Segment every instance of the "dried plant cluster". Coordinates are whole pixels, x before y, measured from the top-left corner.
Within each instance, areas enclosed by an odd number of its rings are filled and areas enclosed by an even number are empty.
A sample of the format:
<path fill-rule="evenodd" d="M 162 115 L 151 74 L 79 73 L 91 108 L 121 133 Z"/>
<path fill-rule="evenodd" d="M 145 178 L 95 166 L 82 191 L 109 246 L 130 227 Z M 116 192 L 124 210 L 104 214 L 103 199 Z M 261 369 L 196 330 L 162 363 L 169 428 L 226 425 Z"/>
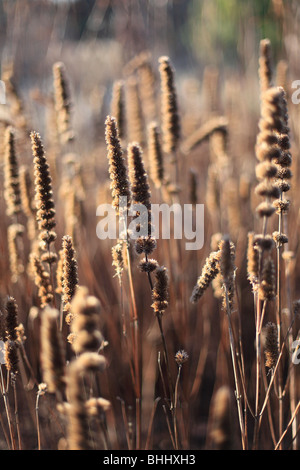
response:
<path fill-rule="evenodd" d="M 72 64 L 54 60 L 49 67 L 49 91 L 35 90 L 25 100 L 14 83 L 11 69 L 3 67 L 2 79 L 6 82 L 7 97 L 6 118 L 0 117 L 0 137 L 2 141 L 2 191 L 0 305 L 1 374 L 0 449 L 126 450 L 249 449 L 299 449 L 300 367 L 292 362 L 293 341 L 299 337 L 299 206 L 298 184 L 299 110 L 292 107 L 287 78 L 289 61 L 274 61 L 271 40 L 263 39 L 257 49 L 257 71 L 245 96 L 248 79 L 231 76 L 221 83 L 219 69 L 209 66 L 191 83 L 169 55 L 156 58 L 146 50 L 118 68 L 108 67 L 94 87 L 89 74 L 82 85 Z M 151 204 L 190 204 L 195 218 L 198 202 L 205 205 L 205 244 L 200 251 L 186 251 L 184 241 L 174 237 L 174 223 L 171 217 L 170 239 L 153 235 Z M 120 224 L 127 218 L 143 233 L 134 240 L 124 224 L 114 240 L 96 238 L 96 210 L 99 204 L 111 204 Z M 133 216 L 129 210 L 131 204 L 144 204 L 149 215 L 143 226 L 138 212 Z M 39 120 L 29 103 L 37 101 L 45 119 Z M 126 197 L 127 205 L 120 207 L 121 198 Z M 114 69 L 114 76 L 105 76 Z"/>

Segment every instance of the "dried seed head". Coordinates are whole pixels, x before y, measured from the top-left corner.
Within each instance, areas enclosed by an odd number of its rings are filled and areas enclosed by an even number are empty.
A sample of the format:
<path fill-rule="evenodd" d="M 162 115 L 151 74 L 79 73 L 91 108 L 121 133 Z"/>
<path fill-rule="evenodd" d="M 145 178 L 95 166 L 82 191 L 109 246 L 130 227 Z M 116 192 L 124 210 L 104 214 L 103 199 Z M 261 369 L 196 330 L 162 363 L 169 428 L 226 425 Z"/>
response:
<path fill-rule="evenodd" d="M 142 145 L 144 144 L 144 122 L 140 95 L 138 82 L 134 76 L 128 78 L 126 85 L 126 107 L 127 125 L 128 141 L 135 141 Z"/>
<path fill-rule="evenodd" d="M 285 214 L 288 212 L 290 205 L 290 201 L 288 200 L 275 199 L 277 200 L 273 201 L 273 205 L 276 209 L 276 213 L 279 214 Z"/>
<path fill-rule="evenodd" d="M 17 340 L 17 330 L 16 330 L 18 326 L 18 306 L 16 300 L 12 297 L 8 297 L 5 307 L 6 313 L 6 339 L 16 342 Z"/>
<path fill-rule="evenodd" d="M 202 296 L 211 283 L 215 278 L 219 272 L 220 251 L 211 253 L 207 259 L 205 264 L 194 288 L 190 300 L 192 303 L 196 303 Z"/>
<path fill-rule="evenodd" d="M 11 279 L 13 283 L 17 282 L 19 278 L 20 274 L 24 273 L 24 266 L 22 258 L 20 255 L 19 244 L 19 238 L 23 235 L 24 231 L 24 226 L 20 224 L 12 224 L 8 226 L 7 237 L 9 256 Z"/>
<path fill-rule="evenodd" d="M 32 254 L 30 257 L 30 263 L 34 273 L 34 279 L 35 283 L 38 288 L 38 295 L 40 299 L 41 305 L 42 308 L 51 303 L 53 299 L 53 292 L 49 273 L 45 269 L 43 265 L 38 256 Z"/>
<path fill-rule="evenodd" d="M 260 203 L 256 210 L 260 218 L 261 217 L 270 217 L 275 211 L 275 207 L 270 203 L 265 201 L 265 202 Z"/>
<path fill-rule="evenodd" d="M 132 200 L 133 204 L 141 204 L 145 206 L 149 211 L 151 207 L 151 198 L 150 187 L 148 181 L 148 176 L 144 166 L 141 147 L 135 142 L 128 145 L 128 157 L 129 179 L 131 184 Z"/>
<path fill-rule="evenodd" d="M 37 209 L 36 215 L 39 227 L 42 232 L 42 240 L 49 244 L 50 244 L 49 234 L 56 225 L 55 218 L 55 207 L 53 197 L 52 182 L 48 165 L 40 135 L 36 132 L 32 132 L 31 135 L 32 149 L 34 158 L 35 190 L 36 209 Z"/>
<path fill-rule="evenodd" d="M 247 269 L 248 277 L 249 281 L 253 284 L 255 284 L 258 282 L 259 272 L 259 253 L 255 246 L 254 242 L 255 240 L 254 236 L 255 236 L 254 232 L 249 232 L 248 235 L 247 261 Z"/>
<path fill-rule="evenodd" d="M 260 300 L 271 300 L 275 298 L 276 294 L 276 290 L 275 269 L 273 260 L 270 258 L 265 258 L 263 265 L 262 275 L 258 290 Z"/>
<path fill-rule="evenodd" d="M 233 305 L 234 296 L 235 278 L 235 248 L 234 243 L 230 242 L 229 237 L 224 237 L 221 241 L 219 245 L 220 253 L 220 274 L 225 288 L 223 291 L 223 308 L 226 310 L 230 309 L 231 312 Z"/>
<path fill-rule="evenodd" d="M 257 165 L 255 170 L 257 179 L 262 180 L 267 179 L 269 180 L 276 177 L 278 169 L 276 165 L 275 164 L 268 161 L 265 161 Z"/>
<path fill-rule="evenodd" d="M 70 450 L 92 450 L 93 446 L 90 440 L 90 427 L 88 417 L 88 405 L 86 399 L 86 393 L 83 376 L 92 372 L 103 371 L 106 366 L 106 361 L 104 357 L 98 354 L 89 352 L 82 354 L 71 362 L 68 369 L 67 380 L 67 395 L 69 399 L 68 416 L 68 442 Z"/>
<path fill-rule="evenodd" d="M 189 356 L 186 351 L 182 350 L 179 350 L 175 355 L 175 359 L 176 363 L 180 366 L 188 360 Z"/>
<path fill-rule="evenodd" d="M 5 362 L 7 370 L 11 372 L 12 374 L 16 375 L 18 372 L 18 365 L 19 361 L 18 352 L 18 346 L 16 342 L 9 339 L 4 343 L 5 351 Z"/>
<path fill-rule="evenodd" d="M 224 237 L 222 241 L 221 241 L 219 245 L 220 253 L 220 271 L 222 276 L 225 283 L 230 283 L 234 275 L 235 267 L 234 263 L 235 255 L 235 248 L 233 244 L 228 237 Z"/>
<path fill-rule="evenodd" d="M 67 77 L 65 65 L 61 62 L 57 62 L 53 65 L 54 91 L 54 97 L 56 114 L 57 124 L 57 129 L 61 137 L 63 143 L 70 141 L 74 138 L 74 133 L 71 124 L 71 111 L 72 107 L 70 93 L 70 88 L 69 81 Z"/>
<path fill-rule="evenodd" d="M 181 127 L 178 109 L 176 88 L 175 85 L 175 81 L 174 70 L 168 57 L 163 56 L 159 58 L 159 69 L 161 81 L 161 109 L 162 121 L 163 143 L 163 149 L 168 154 L 175 152 L 178 146 L 181 133 Z"/>
<path fill-rule="evenodd" d="M 260 235 L 256 235 L 254 239 L 255 246 L 256 246 L 258 250 L 265 251 L 269 251 L 274 247 L 274 243 L 273 238 L 269 235 L 264 235 L 266 236 Z"/>
<path fill-rule="evenodd" d="M 275 242 L 277 246 L 282 246 L 284 244 L 288 243 L 288 237 L 284 234 L 282 234 L 277 231 L 274 231 L 272 235 L 273 239 Z"/>
<path fill-rule="evenodd" d="M 272 183 L 266 180 L 263 181 L 255 187 L 255 193 L 262 197 L 273 198 L 278 198 L 280 194 L 280 192 L 278 186 L 274 183 Z"/>
<path fill-rule="evenodd" d="M 153 299 L 152 307 L 154 311 L 155 315 L 163 315 L 168 305 L 168 286 L 169 282 L 167 268 L 161 266 L 156 269 L 155 276 L 155 282 L 152 293 L 152 301 Z"/>
<path fill-rule="evenodd" d="M 109 171 L 111 183 L 110 187 L 112 192 L 112 204 L 118 213 L 119 211 L 119 201 L 120 197 L 127 197 L 127 207 L 130 207 L 130 192 L 129 183 L 127 175 L 127 170 L 121 147 L 116 119 L 108 115 L 105 122 L 105 135 L 107 147 L 107 154 L 109 165 Z"/>
<path fill-rule="evenodd" d="M 164 179 L 164 169 L 163 154 L 161 146 L 160 138 L 160 134 L 158 126 L 156 122 L 152 122 L 148 127 L 148 158 L 150 166 L 150 175 L 152 180 L 157 188 L 161 187 Z"/>
<path fill-rule="evenodd" d="M 64 312 L 69 313 L 70 308 L 70 304 L 75 294 L 78 283 L 78 272 L 76 256 L 71 236 L 65 235 L 62 240 L 63 259 L 62 286 L 62 299 L 64 307 Z"/>
<path fill-rule="evenodd" d="M 271 44 L 270 40 L 266 38 L 260 41 L 260 45 L 259 68 L 259 74 L 261 93 L 264 93 L 272 84 L 272 78 L 273 74 L 272 65 L 272 51 Z"/>
<path fill-rule="evenodd" d="M 115 276 L 118 276 L 118 278 L 121 285 L 121 280 L 122 274 L 124 267 L 124 261 L 123 254 L 124 242 L 123 244 L 120 240 L 116 245 L 112 247 L 112 264 L 115 268 L 115 272 L 116 272 Z"/>
<path fill-rule="evenodd" d="M 111 116 L 115 117 L 119 132 L 119 136 L 122 140 L 125 136 L 125 85 L 123 80 L 118 80 L 114 82 L 112 91 L 111 110 Z"/>
<path fill-rule="evenodd" d="M 266 359 L 265 363 L 266 367 L 270 368 L 270 369 L 275 367 L 279 355 L 278 336 L 278 332 L 277 327 L 274 323 L 270 322 L 269 321 L 265 327 L 265 359 Z"/>
<path fill-rule="evenodd" d="M 135 250 L 137 254 L 143 254 L 148 255 L 152 253 L 156 247 L 157 243 L 154 237 L 148 236 L 150 237 L 139 237 L 139 238 L 135 240 Z"/>
<path fill-rule="evenodd" d="M 81 287 L 76 292 L 71 303 L 70 311 L 72 315 L 71 327 L 71 331 L 74 335 L 72 342 L 73 350 L 78 354 L 82 354 L 86 352 L 98 352 L 104 340 L 103 336 L 100 330 L 100 303 L 97 298 L 88 294 L 88 289 Z"/>
<path fill-rule="evenodd" d="M 156 270 L 158 266 L 158 262 L 154 259 L 147 259 L 145 258 L 139 262 L 139 268 L 142 272 L 149 273 L 150 273 Z"/>
<path fill-rule="evenodd" d="M 22 205 L 20 189 L 19 169 L 18 164 L 18 159 L 16 153 L 15 147 L 14 132 L 11 127 L 7 127 L 5 131 L 4 140 L 4 196 L 6 203 L 6 211 L 7 215 L 11 216 L 16 215 L 20 213 L 22 209 Z"/>
<path fill-rule="evenodd" d="M 65 355 L 62 338 L 58 329 L 59 315 L 58 311 L 49 307 L 46 307 L 42 314 L 41 319 L 41 362 L 43 374 L 43 379 L 46 384 L 50 393 L 57 393 L 62 394 L 65 386 L 64 376 L 65 372 Z"/>

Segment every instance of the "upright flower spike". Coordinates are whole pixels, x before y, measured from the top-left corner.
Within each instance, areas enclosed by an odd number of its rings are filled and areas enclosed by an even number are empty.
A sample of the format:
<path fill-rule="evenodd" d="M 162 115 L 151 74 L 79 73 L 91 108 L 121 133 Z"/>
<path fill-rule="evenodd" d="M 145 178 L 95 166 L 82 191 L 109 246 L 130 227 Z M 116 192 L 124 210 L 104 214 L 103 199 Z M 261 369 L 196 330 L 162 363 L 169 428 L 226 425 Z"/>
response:
<path fill-rule="evenodd" d="M 118 128 L 119 134 L 119 138 L 122 139 L 125 137 L 125 120 L 126 122 L 125 113 L 125 84 L 123 80 L 118 80 L 114 82 L 112 91 L 111 110 L 111 116 L 115 117 Z"/>
<path fill-rule="evenodd" d="M 128 147 L 128 157 L 129 175 L 131 186 L 133 204 L 142 204 L 147 210 L 148 215 L 147 219 L 147 227 L 140 226 L 140 231 L 143 232 L 137 239 L 135 244 L 135 248 L 138 254 L 144 253 L 148 255 L 153 251 L 156 246 L 156 242 L 155 238 L 151 236 L 152 231 L 151 216 L 151 195 L 147 172 L 145 171 L 142 155 L 142 151 L 140 147 L 137 143 L 131 143 Z"/>
<path fill-rule="evenodd" d="M 36 213 L 39 229 L 41 231 L 40 236 L 41 240 L 46 243 L 47 248 L 56 238 L 56 234 L 53 230 L 56 225 L 55 218 L 55 206 L 53 198 L 52 183 L 49 167 L 40 135 L 35 131 L 31 133 L 31 139 L 34 162 L 35 189 Z"/>
<path fill-rule="evenodd" d="M 259 122 L 259 128 L 260 130 L 258 135 L 255 149 L 257 158 L 260 162 L 256 167 L 256 176 L 260 182 L 256 188 L 256 193 L 266 199 L 257 207 L 257 211 L 260 217 L 269 217 L 275 212 L 275 208 L 271 202 L 271 199 L 278 198 L 279 194 L 278 176 L 278 162 L 282 160 L 283 154 L 280 142 L 280 135 L 286 131 L 286 119 L 283 110 L 284 103 L 282 89 L 273 87 L 267 89 L 263 95 L 261 109 L 261 118 Z"/>
<path fill-rule="evenodd" d="M 156 268 L 155 277 L 155 282 L 152 293 L 152 301 L 153 299 L 152 307 L 154 311 L 155 315 L 163 315 L 168 305 L 168 286 L 169 282 L 167 268 L 163 266 Z"/>
<path fill-rule="evenodd" d="M 270 322 L 269 321 L 265 327 L 265 363 L 266 367 L 270 368 L 270 369 L 275 367 L 279 354 L 278 336 L 278 332 L 277 327 L 274 323 Z"/>
<path fill-rule="evenodd" d="M 67 235 L 63 237 L 62 250 L 63 248 L 63 261 L 62 284 L 62 298 L 64 307 L 64 311 L 68 314 L 70 311 L 71 306 L 71 302 L 75 294 L 78 284 L 78 280 L 77 263 L 76 256 L 71 237 Z"/>
<path fill-rule="evenodd" d="M 273 71 L 272 68 L 272 51 L 271 44 L 270 40 L 266 38 L 261 40 L 260 43 L 259 67 L 259 77 L 260 83 L 261 95 L 272 86 Z"/>
<path fill-rule="evenodd" d="M 181 133 L 181 126 L 178 108 L 176 87 L 175 84 L 175 73 L 169 57 L 165 56 L 159 57 L 159 69 L 161 80 L 161 111 L 162 121 L 163 143 L 163 149 L 168 154 L 173 154 L 177 149 Z"/>
<path fill-rule="evenodd" d="M 140 145 L 144 145 L 144 121 L 142 111 L 138 80 L 133 76 L 128 78 L 126 85 L 126 107 L 127 127 L 128 141 L 137 141 Z"/>
<path fill-rule="evenodd" d="M 190 300 L 192 303 L 196 303 L 202 296 L 206 290 L 219 273 L 220 269 L 219 263 L 220 255 L 220 251 L 215 251 L 210 253 L 206 260 L 205 264 L 194 288 Z"/>
<path fill-rule="evenodd" d="M 47 386 L 49 393 L 58 393 L 62 396 L 64 392 L 65 384 L 64 376 L 65 372 L 65 354 L 61 335 L 58 329 L 59 313 L 57 310 L 48 307 L 43 311 L 41 326 L 41 361 L 43 373 L 43 379 Z"/>
<path fill-rule="evenodd" d="M 157 122 L 151 122 L 148 127 L 148 158 L 150 166 L 150 176 L 152 180 L 157 188 L 161 187 L 164 179 L 164 167 L 163 154 L 161 146 L 160 134 Z"/>
<path fill-rule="evenodd" d="M 56 116 L 57 128 L 59 134 L 61 138 L 63 143 L 70 141 L 74 138 L 74 133 L 72 129 L 71 122 L 71 106 L 70 89 L 65 66 L 62 62 L 57 62 L 53 65 L 54 91 L 54 96 Z"/>
<path fill-rule="evenodd" d="M 16 215 L 20 213 L 22 209 L 22 205 L 20 187 L 19 174 L 19 170 L 18 161 L 15 148 L 15 143 L 14 132 L 12 127 L 7 127 L 5 131 L 4 140 L 4 196 L 6 203 L 6 209 L 7 215 L 11 216 Z"/>
<path fill-rule="evenodd" d="M 120 197 L 127 197 L 127 207 L 130 207 L 130 195 L 131 195 L 125 162 L 119 138 L 119 134 L 116 119 L 108 115 L 105 122 L 105 135 L 107 147 L 107 156 L 109 164 L 109 172 L 111 183 L 110 187 L 112 194 L 112 205 L 119 214 L 119 201 Z"/>

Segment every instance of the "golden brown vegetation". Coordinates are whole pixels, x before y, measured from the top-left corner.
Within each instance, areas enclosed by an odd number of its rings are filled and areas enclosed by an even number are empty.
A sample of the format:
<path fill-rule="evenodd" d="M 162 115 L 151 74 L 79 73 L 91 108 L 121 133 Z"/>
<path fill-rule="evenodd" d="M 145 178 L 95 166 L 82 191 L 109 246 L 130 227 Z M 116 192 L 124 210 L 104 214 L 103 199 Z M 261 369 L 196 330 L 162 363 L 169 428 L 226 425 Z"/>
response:
<path fill-rule="evenodd" d="M 200 107 L 193 120 L 181 89 L 181 77 L 168 56 L 155 57 L 146 50 L 100 81 L 108 99 L 106 105 L 100 91 L 85 83 L 72 87 L 77 77 L 60 59 L 49 66 L 50 91 L 34 90 L 24 101 L 12 81 L 12 77 L 5 68 L 1 78 L 6 81 L 7 101 L 0 127 L 3 151 L 0 287 L 1 384 L 0 447 L 4 449 L 130 449 L 298 449 L 299 441 L 300 366 L 292 362 L 293 341 L 299 337 L 299 206 L 299 110 L 291 101 L 286 79 L 289 62 L 279 62 L 276 82 L 270 39 L 260 41 L 252 87 L 245 92 L 232 75 L 220 90 L 218 70 L 207 66 L 195 97 Z M 152 236 L 151 203 L 192 204 L 194 217 L 197 203 L 205 204 L 204 245 L 199 251 L 186 251 L 185 240 L 172 237 L 168 239 Z M 143 204 L 148 212 L 147 234 L 132 241 L 125 226 L 114 240 L 97 238 L 97 205 L 109 203 L 122 221 L 131 203 Z M 92 111 L 80 134 L 78 92 Z M 30 105 L 35 101 L 42 107 L 46 122 L 40 123 Z M 119 206 L 119 197 L 127 197 L 126 208 Z"/>

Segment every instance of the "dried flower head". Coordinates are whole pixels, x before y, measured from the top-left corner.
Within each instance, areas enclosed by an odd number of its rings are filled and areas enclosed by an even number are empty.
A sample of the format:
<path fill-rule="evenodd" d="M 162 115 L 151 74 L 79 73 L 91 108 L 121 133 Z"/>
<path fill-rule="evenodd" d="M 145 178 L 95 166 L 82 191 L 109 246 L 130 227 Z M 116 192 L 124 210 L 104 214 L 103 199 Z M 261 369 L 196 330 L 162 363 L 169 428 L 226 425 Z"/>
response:
<path fill-rule="evenodd" d="M 215 251 L 210 254 L 207 258 L 205 264 L 194 288 L 190 300 L 192 303 L 196 303 L 202 296 L 211 283 L 216 277 L 219 272 L 220 266 L 219 268 L 220 251 Z"/>
<path fill-rule="evenodd" d="M 69 313 L 70 311 L 70 305 L 73 298 L 75 294 L 78 283 L 78 270 L 76 256 L 71 236 L 65 235 L 62 240 L 63 258 L 62 286 L 62 299 L 64 308 L 64 312 Z"/>
<path fill-rule="evenodd" d="M 72 107 L 71 100 L 69 80 L 67 77 L 65 65 L 61 62 L 57 62 L 53 65 L 54 91 L 54 95 L 55 107 L 57 123 L 57 129 L 61 137 L 63 143 L 70 141 L 74 138 L 74 133 L 71 124 L 71 111 Z"/>
<path fill-rule="evenodd" d="M 177 94 L 175 84 L 175 73 L 169 57 L 163 56 L 159 58 L 159 69 L 161 81 L 161 111 L 162 121 L 163 143 L 163 149 L 167 154 L 171 154 L 175 152 L 178 146 L 181 133 L 181 125 L 179 115 L 177 99 Z"/>
<path fill-rule="evenodd" d="M 272 84 L 272 78 L 273 74 L 272 65 L 272 53 L 271 44 L 270 40 L 266 38 L 260 41 L 260 46 L 259 69 L 259 74 L 261 93 L 264 93 Z"/>
<path fill-rule="evenodd" d="M 123 80 L 118 80 L 114 82 L 112 91 L 111 110 L 111 116 L 115 117 L 118 128 L 119 134 L 119 138 L 122 139 L 125 137 L 125 85 Z"/>
<path fill-rule="evenodd" d="M 123 254 L 124 246 L 124 242 L 120 241 L 118 241 L 118 243 L 112 247 L 112 265 L 114 266 L 115 270 L 115 276 L 117 276 L 119 280 L 119 281 L 121 285 L 121 280 L 122 274 L 124 267 L 124 259 Z"/>
<path fill-rule="evenodd" d="M 161 149 L 160 134 L 157 122 L 151 122 L 148 127 L 148 158 L 150 166 L 150 176 L 152 180 L 157 188 L 161 187 L 164 179 L 164 165 L 162 147 Z"/>
<path fill-rule="evenodd" d="M 278 332 L 277 327 L 274 323 L 270 322 L 269 321 L 265 327 L 265 357 L 266 361 L 265 363 L 266 367 L 270 368 L 270 369 L 275 367 L 279 355 L 278 336 Z"/>
<path fill-rule="evenodd" d="M 118 214 L 119 210 L 119 199 L 122 197 L 127 199 L 127 208 L 130 204 L 130 196 L 131 196 L 127 174 L 127 170 L 119 138 L 119 134 L 116 119 L 108 115 L 105 122 L 105 135 L 107 147 L 107 154 L 109 165 L 109 171 L 111 183 L 110 187 L 112 192 L 112 204 Z"/>
<path fill-rule="evenodd" d="M 185 350 L 179 350 L 175 355 L 175 359 L 176 363 L 180 366 L 188 360 L 189 356 Z"/>
<path fill-rule="evenodd" d="M 100 303 L 97 298 L 88 294 L 88 290 L 83 287 L 79 287 L 76 292 L 71 303 L 70 311 L 72 316 L 70 321 L 71 325 L 71 331 L 74 335 L 72 339 L 72 347 L 76 354 L 80 355 L 86 352 L 98 352 L 104 340 L 103 336 L 100 330 Z"/>
<path fill-rule="evenodd" d="M 154 311 L 155 315 L 163 315 L 168 305 L 168 288 L 169 280 L 168 276 L 167 267 L 161 266 L 156 269 L 155 276 L 155 282 L 152 293 L 152 301 L 153 299 L 152 307 Z"/>
<path fill-rule="evenodd" d="M 248 277 L 249 281 L 253 284 L 255 284 L 258 282 L 259 272 L 259 253 L 254 244 L 255 236 L 254 232 L 249 232 L 248 235 L 247 261 L 247 269 Z"/>
<path fill-rule="evenodd" d="M 262 274 L 261 279 L 258 290 L 260 300 L 273 300 L 276 294 L 276 290 L 275 269 L 273 260 L 269 257 L 264 260 Z"/>
<path fill-rule="evenodd" d="M 65 371 L 65 353 L 62 338 L 58 328 L 59 316 L 59 312 L 55 309 L 48 307 L 46 307 L 42 314 L 41 319 L 41 362 L 43 374 L 43 381 L 47 384 L 47 388 L 50 393 L 54 393 L 63 394 L 65 385 L 65 381 L 64 377 Z"/>
<path fill-rule="evenodd" d="M 48 245 L 50 244 L 53 238 L 52 232 L 56 224 L 55 219 L 55 206 L 53 198 L 52 181 L 50 174 L 49 167 L 40 135 L 36 132 L 32 132 L 31 135 L 32 148 L 34 159 L 35 191 L 36 208 L 37 210 L 36 215 L 39 227 L 41 231 L 41 239 Z M 49 233 L 52 237 L 52 238 L 49 238 Z"/>
<path fill-rule="evenodd" d="M 7 215 L 11 216 L 16 215 L 20 213 L 22 209 L 22 205 L 20 189 L 19 168 L 18 164 L 18 160 L 15 148 L 15 141 L 14 132 L 11 127 L 7 127 L 5 131 L 4 140 L 4 196 L 6 203 L 6 209 Z"/>

